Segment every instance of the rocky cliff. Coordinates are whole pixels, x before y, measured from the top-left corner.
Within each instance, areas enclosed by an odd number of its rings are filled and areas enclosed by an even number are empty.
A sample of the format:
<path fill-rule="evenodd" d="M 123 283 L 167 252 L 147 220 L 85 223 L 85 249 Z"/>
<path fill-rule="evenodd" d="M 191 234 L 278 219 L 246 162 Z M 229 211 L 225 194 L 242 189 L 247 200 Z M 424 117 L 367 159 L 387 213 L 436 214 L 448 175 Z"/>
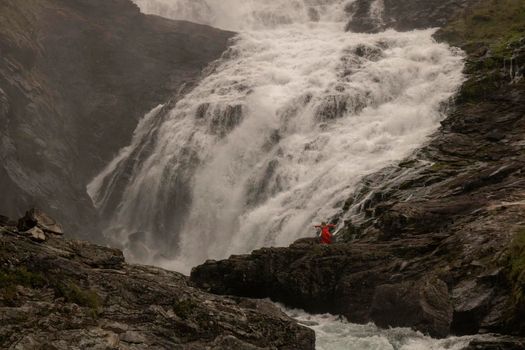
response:
<path fill-rule="evenodd" d="M 167 20 L 156 16 L 144 16 L 130 0 L 2 0 L 0 4 L 0 193 L 0 212 L 18 217 L 28 207 L 36 205 L 46 209 L 64 223 L 67 230 L 83 237 L 97 239 L 97 215 L 85 190 L 86 184 L 115 154 L 120 148 L 128 144 L 138 120 L 150 109 L 174 96 L 185 85 L 197 79 L 206 65 L 220 56 L 232 34 L 201 25 Z"/>
<path fill-rule="evenodd" d="M 0 216 L 0 348 L 5 349 L 163 349 L 227 349 L 238 350 L 276 349 L 301 350 L 314 349 L 315 337 L 312 330 L 298 325 L 269 302 L 235 297 L 222 297 L 206 293 L 192 286 L 186 276 L 157 268 L 126 264 L 120 251 L 64 238 L 51 218 L 39 211 L 33 210 L 17 223 Z"/>
<path fill-rule="evenodd" d="M 263 249 L 244 256 L 234 256 L 224 261 L 210 261 L 192 271 L 192 279 L 204 288 L 217 293 L 257 297 L 268 297 L 314 312 L 340 313 L 356 323 L 373 321 L 382 326 L 409 326 L 436 336 L 472 334 L 492 332 L 524 336 L 525 230 L 523 223 L 525 212 L 525 142 L 523 138 L 525 127 L 525 83 L 523 79 L 525 56 L 524 26 L 525 5 L 522 1 L 504 0 L 469 6 L 460 16 L 448 22 L 448 17 L 438 17 L 449 24 L 435 36 L 463 48 L 467 52 L 466 80 L 454 103 L 444 107 L 449 112 L 441 128 L 422 149 L 400 163 L 364 179 L 358 189 L 332 221 L 341 224 L 337 245 L 320 247 L 309 240 L 302 240 L 287 248 Z M 385 13 L 396 10 L 385 1 Z M 523 348 L 520 339 L 514 348 Z"/>

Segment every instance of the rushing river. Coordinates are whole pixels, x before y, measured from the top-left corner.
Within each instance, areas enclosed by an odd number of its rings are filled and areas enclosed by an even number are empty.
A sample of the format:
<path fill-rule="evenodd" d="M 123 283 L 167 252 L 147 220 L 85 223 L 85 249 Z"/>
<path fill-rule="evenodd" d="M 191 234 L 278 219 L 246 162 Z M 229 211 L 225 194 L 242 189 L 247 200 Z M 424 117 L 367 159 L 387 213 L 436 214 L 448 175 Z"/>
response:
<path fill-rule="evenodd" d="M 350 323 L 340 317 L 326 314 L 324 315 L 312 315 L 300 310 L 293 310 L 287 309 L 281 306 L 286 313 L 302 324 L 313 329 L 316 333 L 316 349 L 319 350 L 460 350 L 465 348 L 473 338 L 472 336 L 460 337 L 452 337 L 444 339 L 434 339 L 413 330 L 406 328 L 395 328 L 386 330 L 378 328 L 372 324 L 364 325 L 359 325 Z"/>

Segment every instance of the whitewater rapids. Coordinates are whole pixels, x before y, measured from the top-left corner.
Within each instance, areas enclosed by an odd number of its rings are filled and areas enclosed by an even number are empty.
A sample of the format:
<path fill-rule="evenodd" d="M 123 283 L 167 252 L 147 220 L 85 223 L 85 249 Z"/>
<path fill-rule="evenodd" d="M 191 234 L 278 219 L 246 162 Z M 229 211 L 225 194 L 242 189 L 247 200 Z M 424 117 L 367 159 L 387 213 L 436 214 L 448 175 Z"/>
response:
<path fill-rule="evenodd" d="M 400 160 L 422 145 L 443 118 L 443 110 L 462 82 L 463 55 L 460 51 L 432 40 L 433 29 L 400 33 L 391 30 L 376 34 L 357 34 L 343 31 L 350 14 L 344 10 L 348 1 L 340 0 L 226 0 L 134 0 L 145 12 L 192 20 L 238 31 L 228 50 L 196 87 L 170 108 L 161 105 L 145 116 L 136 129 L 132 142 L 88 185 L 88 192 L 107 223 L 106 236 L 123 247 L 128 258 L 136 262 L 160 265 L 187 273 L 191 268 L 207 259 L 220 259 L 236 253 L 246 253 L 263 246 L 286 246 L 298 238 L 313 235 L 312 225 L 336 214 L 362 177 Z M 374 6 L 374 14 L 380 18 L 381 8 Z"/>
<path fill-rule="evenodd" d="M 348 322 L 343 318 L 327 314 L 321 315 L 312 315 L 300 310 L 287 309 L 280 305 L 281 308 L 291 317 L 297 320 L 301 324 L 313 329 L 316 333 L 316 349 L 319 350 L 460 350 L 466 348 L 474 338 L 473 336 L 457 337 L 452 337 L 444 339 L 434 339 L 424 335 L 419 332 L 406 328 L 379 329 L 374 324 L 361 325 L 353 324 Z"/>

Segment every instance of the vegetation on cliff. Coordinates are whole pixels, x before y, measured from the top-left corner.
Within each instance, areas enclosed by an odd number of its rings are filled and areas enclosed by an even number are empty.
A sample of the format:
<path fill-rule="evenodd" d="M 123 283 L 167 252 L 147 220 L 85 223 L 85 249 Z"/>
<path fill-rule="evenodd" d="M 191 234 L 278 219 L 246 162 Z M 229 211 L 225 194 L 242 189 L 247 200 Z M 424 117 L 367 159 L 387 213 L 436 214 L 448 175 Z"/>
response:
<path fill-rule="evenodd" d="M 501 89 L 503 85 L 507 84 L 509 79 L 513 80 L 521 74 L 519 62 L 523 59 L 525 40 L 525 2 L 521 0 L 488 0 L 479 2 L 476 6 L 469 8 L 437 33 L 437 38 L 446 41 L 452 45 L 460 47 L 466 51 L 469 56 L 466 63 L 466 72 L 469 76 L 462 89 L 459 98 L 462 100 L 474 102 L 480 99 L 489 97 L 496 90 Z"/>
<path fill-rule="evenodd" d="M 525 29 L 525 2 L 521 0 L 487 0 L 481 2 L 465 11 L 459 16 L 447 24 L 445 28 L 441 30 L 439 36 L 452 45 L 459 46 L 469 53 L 474 53 L 482 47 L 488 47 L 496 57 L 502 57 L 510 58 L 514 44 L 524 37 Z"/>

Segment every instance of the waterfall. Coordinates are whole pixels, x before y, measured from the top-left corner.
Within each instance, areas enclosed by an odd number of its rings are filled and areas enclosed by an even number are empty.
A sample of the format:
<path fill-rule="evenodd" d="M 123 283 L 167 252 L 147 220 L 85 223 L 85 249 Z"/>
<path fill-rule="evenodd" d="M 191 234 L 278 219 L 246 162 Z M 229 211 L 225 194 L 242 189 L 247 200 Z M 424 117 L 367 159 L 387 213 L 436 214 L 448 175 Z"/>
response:
<path fill-rule="evenodd" d="M 433 29 L 400 33 L 390 30 L 377 34 L 359 34 L 344 32 L 347 0 L 134 0 L 146 12 L 192 20 L 239 31 L 228 50 L 194 89 L 171 106 L 160 106 L 145 116 L 136 129 L 132 142 L 88 185 L 88 192 L 107 223 L 106 236 L 121 244 L 130 260 L 160 265 L 185 272 L 206 259 L 224 258 L 231 254 L 246 253 L 263 246 L 285 246 L 298 238 L 313 235 L 312 225 L 335 214 L 362 177 L 400 160 L 421 145 L 439 125 L 444 106 L 462 82 L 463 57 L 461 52 L 432 40 Z M 374 12 L 380 18 L 380 0 Z"/>
<path fill-rule="evenodd" d="M 132 0 L 139 6 L 143 12 L 181 20 L 187 20 L 220 28 L 238 31 L 268 28 L 297 23 L 305 23 L 322 21 L 342 21 L 346 18 L 345 9 L 346 4 L 353 1 L 339 0 L 217 0 Z"/>

